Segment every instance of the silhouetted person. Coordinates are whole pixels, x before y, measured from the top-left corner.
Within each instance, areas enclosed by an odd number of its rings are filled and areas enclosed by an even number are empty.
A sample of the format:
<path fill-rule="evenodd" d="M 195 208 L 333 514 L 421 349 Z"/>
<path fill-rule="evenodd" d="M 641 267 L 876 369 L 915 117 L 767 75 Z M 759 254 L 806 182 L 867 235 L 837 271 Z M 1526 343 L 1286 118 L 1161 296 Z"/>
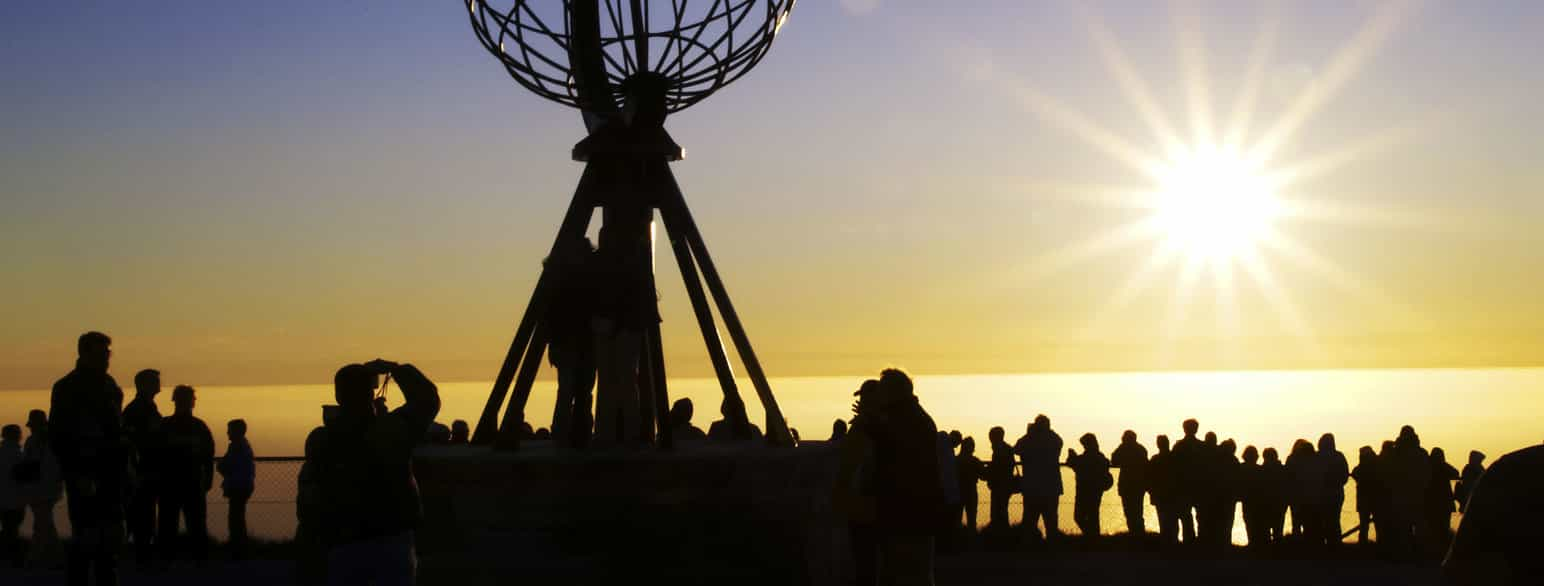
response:
<path fill-rule="evenodd" d="M 1241 503 L 1242 514 L 1249 547 L 1254 548 L 1262 547 L 1270 541 L 1265 521 L 1267 514 L 1264 509 L 1265 497 L 1259 454 L 1256 446 L 1250 445 L 1244 449 L 1238 471 L 1238 486 Z"/>
<path fill-rule="evenodd" d="M 1265 529 L 1261 534 L 1267 537 L 1266 543 L 1279 542 L 1283 538 L 1290 480 L 1286 467 L 1281 462 L 1277 451 L 1273 448 L 1266 448 L 1262 453 L 1262 463 L 1260 471 L 1260 493 L 1261 509 L 1264 514 Z"/>
<path fill-rule="evenodd" d="M 1324 542 L 1328 545 L 1340 544 L 1343 531 L 1341 515 L 1345 499 L 1345 485 L 1350 477 L 1349 467 L 1345 455 L 1336 449 L 1334 434 L 1326 433 L 1319 438 L 1317 455 L 1324 471 L 1324 484 L 1320 526 L 1323 533 Z"/>
<path fill-rule="evenodd" d="M 163 420 L 163 446 L 158 460 L 162 487 L 159 504 L 159 534 L 163 557 L 170 559 L 178 537 L 179 518 L 186 528 L 185 549 L 197 560 L 207 560 L 208 543 L 206 494 L 212 487 L 215 446 L 211 431 L 203 421 L 195 416 L 196 394 L 192 386 L 180 385 L 173 389 L 172 398 L 174 413 Z"/>
<path fill-rule="evenodd" d="M 58 559 L 61 547 L 54 517 L 54 508 L 64 492 L 60 467 L 51 443 L 46 411 L 35 409 L 29 412 L 27 423 L 30 433 L 23 447 L 23 475 L 21 487 L 27 507 L 33 519 L 29 563 L 35 567 L 48 567 Z"/>
<path fill-rule="evenodd" d="M 0 428 L 0 558 L 9 561 L 14 567 L 21 568 L 25 558 L 20 533 L 20 529 L 25 517 L 25 504 L 15 472 L 23 460 L 22 438 L 21 427 L 14 424 L 7 424 Z"/>
<path fill-rule="evenodd" d="M 736 397 L 726 396 L 720 406 L 721 419 L 717 420 L 710 424 L 707 434 L 709 439 L 716 442 L 729 441 L 759 441 L 763 437 L 760 429 L 749 422 L 743 401 Z"/>
<path fill-rule="evenodd" d="M 1111 453 L 1111 465 L 1120 471 L 1117 491 L 1121 499 L 1124 516 L 1128 533 L 1133 536 L 1143 536 L 1146 532 L 1144 509 L 1144 495 L 1148 489 L 1147 482 L 1148 454 L 1146 448 L 1139 444 L 1136 432 L 1127 429 L 1122 435 L 1121 444 Z"/>
<path fill-rule="evenodd" d="M 1221 442 L 1217 453 L 1219 472 L 1218 477 L 1217 516 L 1218 531 L 1213 544 L 1222 548 L 1231 544 L 1233 531 L 1238 514 L 1238 504 L 1242 498 L 1243 484 L 1241 466 L 1236 456 L 1237 450 L 1237 443 L 1231 438 Z"/>
<path fill-rule="evenodd" d="M 240 559 L 245 556 L 248 538 L 246 511 L 248 502 L 254 492 L 256 465 L 254 452 L 247 438 L 247 425 L 244 419 L 233 419 L 227 423 L 228 448 L 216 467 L 222 477 L 221 489 L 228 502 L 227 524 L 229 531 L 229 544 L 235 558 Z"/>
<path fill-rule="evenodd" d="M 959 488 L 957 463 L 952 443 L 947 432 L 939 431 L 936 435 L 936 454 L 940 488 L 944 498 L 944 509 L 940 511 L 941 517 L 942 540 L 940 546 L 951 551 L 957 547 L 958 525 L 963 506 Z"/>
<path fill-rule="evenodd" d="M 157 503 L 160 490 L 160 464 L 158 459 L 163 448 L 162 417 L 155 400 L 161 389 L 160 373 L 153 369 L 144 369 L 134 376 L 135 396 L 123 409 L 123 430 L 130 444 L 132 457 L 136 460 L 136 481 L 132 487 L 127 513 L 128 529 L 134 543 L 136 558 L 142 566 L 151 562 L 156 537 Z"/>
<path fill-rule="evenodd" d="M 989 441 L 993 452 L 988 465 L 986 477 L 989 493 L 989 516 L 988 527 L 997 532 L 1005 531 L 1010 527 L 1009 506 L 1011 495 L 1018 490 L 1018 482 L 1014 472 L 1014 456 L 1013 447 L 1006 443 L 1004 428 L 994 427 L 989 430 Z"/>
<path fill-rule="evenodd" d="M 1470 452 L 1468 461 L 1462 470 L 1459 482 L 1455 487 L 1454 494 L 1461 513 L 1465 511 L 1470 492 L 1485 470 L 1483 463 L 1486 457 L 1482 452 L 1475 450 Z"/>
<path fill-rule="evenodd" d="M 1197 542 L 1215 545 L 1222 541 L 1220 516 L 1223 502 L 1226 498 L 1225 477 L 1220 455 L 1221 448 L 1216 433 L 1208 431 L 1204 436 L 1196 470 L 1198 475 L 1192 486 L 1192 496 L 1194 504 Z"/>
<path fill-rule="evenodd" d="M 1373 521 L 1378 543 L 1382 552 L 1387 556 L 1394 553 L 1400 542 L 1394 528 L 1397 515 L 1394 511 L 1393 498 L 1393 484 L 1397 475 L 1396 455 L 1396 441 L 1386 440 L 1381 442 L 1378 454 L 1378 489 L 1375 495 Z"/>
<path fill-rule="evenodd" d="M 432 422 L 426 431 L 424 439 L 425 443 L 431 445 L 445 445 L 450 444 L 452 433 L 451 429 L 444 424 L 437 422 Z"/>
<path fill-rule="evenodd" d="M 1286 461 L 1286 467 L 1291 482 L 1288 503 L 1290 509 L 1293 535 L 1301 538 L 1305 536 L 1312 540 L 1321 538 L 1322 534 L 1321 527 L 1325 474 L 1323 465 L 1317 456 L 1312 445 L 1306 440 L 1300 439 L 1295 441 Z"/>
<path fill-rule="evenodd" d="M 669 416 L 672 429 L 672 440 L 678 442 L 697 442 L 707 439 L 707 434 L 702 430 L 691 423 L 694 413 L 694 406 L 689 398 L 680 398 L 673 403 Z"/>
<path fill-rule="evenodd" d="M 440 398 L 436 386 L 414 366 L 376 359 L 366 364 L 347 364 L 335 374 L 336 415 L 324 423 L 321 439 L 314 452 L 321 484 L 320 530 L 329 549 L 327 564 L 330 582 L 342 584 L 384 583 L 409 584 L 415 580 L 417 564 L 413 534 L 421 520 L 421 507 L 411 464 L 412 451 L 440 409 Z M 389 373 L 405 399 L 403 405 L 384 415 L 375 415 L 369 403 L 382 375 Z"/>
<path fill-rule="evenodd" d="M 956 461 L 957 483 L 967 532 L 973 532 L 977 529 L 978 509 L 978 482 L 986 477 L 986 465 L 975 454 L 975 440 L 970 437 L 963 437 L 961 443 Z M 957 524 L 959 519 L 954 520 Z"/>
<path fill-rule="evenodd" d="M 1169 438 L 1165 435 L 1157 435 L 1155 442 L 1156 452 L 1150 459 L 1147 471 L 1148 489 L 1157 514 L 1161 541 L 1166 544 L 1175 544 L 1179 542 L 1181 501 L 1178 486 L 1178 473 L 1170 446 Z"/>
<path fill-rule="evenodd" d="M 1460 585 L 1491 585 L 1496 584 L 1531 585 L 1544 584 L 1544 524 L 1544 446 L 1533 446 L 1504 455 L 1497 459 L 1470 490 L 1470 498 L 1443 566 L 1446 583 Z"/>
<path fill-rule="evenodd" d="M 64 482 L 72 536 L 68 553 L 68 582 L 73 585 L 87 584 L 93 572 L 99 585 L 117 584 L 117 552 L 122 542 L 128 456 L 121 440 L 123 393 L 109 373 L 111 338 L 99 332 L 87 332 L 78 339 L 76 368 L 54 384 L 51 394 L 49 420 L 53 446 Z"/>
<path fill-rule="evenodd" d="M 857 502 L 844 508 L 861 511 L 871 507 L 880 545 L 879 564 L 887 584 L 933 584 L 934 539 L 946 508 L 938 468 L 936 427 L 915 396 L 909 377 L 899 370 L 889 369 L 881 373 L 876 392 L 863 394 L 847 439 L 842 443 L 843 459 L 842 473 L 839 477 L 839 492 L 844 502 Z M 870 501 L 847 490 L 859 469 L 853 466 L 865 449 L 873 449 L 873 497 Z"/>
<path fill-rule="evenodd" d="M 1426 524 L 1430 530 L 1429 547 L 1439 556 L 1446 551 L 1452 537 L 1452 514 L 1456 509 L 1452 483 L 1460 479 L 1459 471 L 1446 461 L 1444 449 L 1434 446 L 1430 452 L 1430 472 L 1428 488 L 1425 502 Z"/>
<path fill-rule="evenodd" d="M 1358 535 L 1358 544 L 1366 544 L 1369 540 L 1369 534 L 1382 501 L 1382 494 L 1385 490 L 1378 454 L 1369 446 L 1363 446 L 1358 452 L 1358 463 L 1350 475 L 1356 480 L 1356 508 L 1359 520 Z"/>
<path fill-rule="evenodd" d="M 557 372 L 557 395 L 551 427 L 551 432 L 558 447 L 583 447 L 588 444 L 592 430 L 592 398 L 597 376 L 597 345 L 592 329 L 592 319 L 595 315 L 599 283 L 595 274 L 594 247 L 586 237 L 558 245 L 555 254 L 544 263 L 555 283 L 545 322 L 550 336 L 548 350 L 549 361 Z"/>
<path fill-rule="evenodd" d="M 337 405 L 323 405 L 323 426 L 314 428 L 306 437 L 303 449 L 304 460 L 297 475 L 296 517 L 297 523 L 294 541 L 297 552 L 297 577 L 302 584 L 320 584 L 326 580 L 326 547 L 323 541 L 323 506 L 321 474 L 323 449 L 326 439 L 326 423 L 335 420 L 339 409 Z"/>
<path fill-rule="evenodd" d="M 470 429 L 467 421 L 459 419 L 452 421 L 450 442 L 454 445 L 465 445 L 469 444 Z"/>
<path fill-rule="evenodd" d="M 844 439 L 848 431 L 848 426 L 846 421 L 842 419 L 837 419 L 833 421 L 831 434 L 828 440 L 830 442 L 839 442 Z"/>
<path fill-rule="evenodd" d="M 1419 437 L 1410 425 L 1402 428 L 1396 441 L 1385 477 L 1389 492 L 1388 525 L 1390 544 L 1396 554 L 1403 556 L 1414 555 L 1421 542 L 1416 540 L 1425 538 L 1429 532 L 1426 524 L 1425 497 L 1430 486 L 1431 470 L 1429 455 L 1421 446 Z M 1385 524 L 1380 522 L 1377 527 L 1381 533 L 1385 528 Z"/>
<path fill-rule="evenodd" d="M 1104 492 L 1110 489 L 1114 484 L 1114 479 L 1110 471 L 1110 462 L 1100 450 L 1096 436 L 1091 433 L 1086 433 L 1078 439 L 1084 452 L 1080 453 L 1069 449 L 1066 463 L 1073 470 L 1075 485 L 1074 520 L 1083 536 L 1093 537 L 1101 535 L 1100 509 Z"/>
<path fill-rule="evenodd" d="M 875 409 L 874 405 L 882 401 L 879 397 L 879 381 L 875 379 L 864 380 L 854 395 L 857 399 L 852 408 L 854 415 L 854 426 L 844 426 L 844 438 L 839 447 L 839 469 L 837 486 L 833 487 L 832 501 L 838 515 L 846 519 L 856 584 L 860 586 L 873 586 L 878 584 L 880 537 L 877 527 L 875 460 L 873 438 L 863 434 L 857 424 L 862 416 Z"/>
<path fill-rule="evenodd" d="M 1060 463 L 1063 441 L 1058 434 L 1051 429 L 1049 418 L 1039 414 L 1026 428 L 1026 434 L 1014 446 L 1015 453 L 1019 456 L 1023 475 L 1022 479 L 1023 529 L 1030 534 L 1039 535 L 1037 523 L 1043 522 L 1045 529 L 1043 539 L 1048 542 L 1060 537 L 1058 512 L 1060 497 L 1064 491 L 1061 478 Z"/>
<path fill-rule="evenodd" d="M 1183 530 L 1184 542 L 1188 544 L 1197 541 L 1196 515 L 1205 505 L 1205 496 L 1210 489 L 1207 477 L 1211 452 L 1197 435 L 1199 425 L 1196 419 L 1187 419 L 1181 424 L 1185 435 L 1174 444 L 1172 452 L 1175 491 L 1178 519 Z"/>
<path fill-rule="evenodd" d="M 644 334 L 652 324 L 658 324 L 657 296 L 652 288 L 649 259 L 641 254 L 648 251 L 641 244 L 647 236 L 647 222 L 613 222 L 609 220 L 601 230 L 599 247 L 593 259 L 602 286 L 596 288 L 597 295 L 591 324 L 596 344 L 595 351 L 599 385 L 597 390 L 594 441 L 596 445 L 637 445 L 643 441 L 643 432 L 640 406 L 651 404 L 641 399 L 638 381 Z M 649 214 L 647 209 L 624 210 L 609 205 L 605 214 Z"/>

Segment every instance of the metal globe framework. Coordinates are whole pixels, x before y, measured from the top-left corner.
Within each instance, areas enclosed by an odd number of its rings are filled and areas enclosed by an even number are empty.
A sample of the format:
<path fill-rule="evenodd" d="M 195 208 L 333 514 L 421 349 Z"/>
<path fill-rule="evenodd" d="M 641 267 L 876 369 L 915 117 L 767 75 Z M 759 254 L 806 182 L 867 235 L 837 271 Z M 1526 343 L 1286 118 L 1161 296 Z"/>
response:
<path fill-rule="evenodd" d="M 595 210 L 602 210 L 600 248 L 593 253 L 614 268 L 605 285 L 623 291 L 640 305 L 657 304 L 654 269 L 655 212 L 664 226 L 710 360 L 724 395 L 723 413 L 733 435 L 746 440 L 754 435 L 719 326 L 720 320 L 765 411 L 766 442 L 784 447 L 795 443 L 717 267 L 669 165 L 684 153 L 664 128 L 665 116 L 692 106 L 748 73 L 766 54 L 793 7 L 795 0 L 464 0 L 476 37 L 518 83 L 540 96 L 581 110 L 589 134 L 574 147 L 573 157 L 586 165 L 548 256 L 560 259 L 583 243 Z M 472 442 L 514 450 L 527 420 L 526 405 L 544 355 L 561 327 L 573 327 L 548 318 L 548 310 L 561 295 L 567 269 L 544 266 L 472 437 Z M 664 352 L 658 320 L 645 320 L 635 364 L 610 365 L 611 396 L 631 397 L 633 391 L 616 390 L 636 383 L 641 431 L 602 429 L 597 391 L 595 430 L 617 441 L 651 441 L 665 449 L 672 446 Z M 560 386 L 552 421 L 555 438 L 561 422 L 578 421 L 565 415 L 584 413 Z M 575 422 L 574 429 L 589 433 L 586 424 Z"/>
<path fill-rule="evenodd" d="M 762 60 L 795 4 L 790 0 L 592 0 L 598 10 L 600 55 L 615 106 L 622 106 L 626 82 L 641 73 L 655 73 L 667 80 L 666 107 L 669 113 L 684 110 L 745 75 Z M 577 108 L 583 108 L 572 54 L 575 48 L 572 11 L 590 6 L 576 6 L 574 0 L 465 0 L 474 30 L 483 46 L 500 60 L 512 77 L 525 88 L 545 98 Z"/>

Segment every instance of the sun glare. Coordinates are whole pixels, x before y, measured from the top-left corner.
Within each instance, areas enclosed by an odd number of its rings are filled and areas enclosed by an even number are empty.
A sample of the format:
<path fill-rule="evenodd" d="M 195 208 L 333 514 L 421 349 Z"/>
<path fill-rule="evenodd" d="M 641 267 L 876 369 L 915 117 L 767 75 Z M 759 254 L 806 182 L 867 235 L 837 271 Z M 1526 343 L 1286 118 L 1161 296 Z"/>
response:
<path fill-rule="evenodd" d="M 1279 203 L 1259 168 L 1251 164 L 1234 152 L 1209 147 L 1182 154 L 1160 172 L 1158 189 L 1154 195 L 1154 212 L 1168 244 L 1196 259 L 1218 262 L 1230 261 L 1250 251 L 1269 228 L 1279 209 Z"/>

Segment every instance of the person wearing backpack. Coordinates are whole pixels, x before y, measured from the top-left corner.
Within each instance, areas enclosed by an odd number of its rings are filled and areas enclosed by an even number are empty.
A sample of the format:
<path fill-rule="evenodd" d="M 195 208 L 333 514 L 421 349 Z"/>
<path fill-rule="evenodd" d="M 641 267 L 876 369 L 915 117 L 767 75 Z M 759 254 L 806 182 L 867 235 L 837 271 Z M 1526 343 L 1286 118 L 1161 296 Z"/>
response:
<path fill-rule="evenodd" d="M 1098 536 L 1101 532 L 1100 511 L 1103 494 L 1114 485 L 1114 479 L 1110 471 L 1110 463 L 1107 457 L 1100 452 L 1096 436 L 1091 433 L 1085 433 L 1079 440 L 1084 452 L 1080 454 L 1069 448 L 1066 465 L 1073 469 L 1075 485 L 1074 520 L 1083 536 L 1088 537 Z"/>
<path fill-rule="evenodd" d="M 413 584 L 416 578 L 417 564 L 414 533 L 423 516 L 411 464 L 412 452 L 441 408 L 437 387 L 414 366 L 377 359 L 368 363 L 346 365 L 335 374 L 336 415 L 324 421 L 314 453 L 308 445 L 308 461 L 320 479 L 320 530 L 322 543 L 328 548 L 327 569 L 330 584 Z M 383 414 L 377 414 L 372 401 L 383 374 L 396 381 L 405 400 L 404 405 Z"/>

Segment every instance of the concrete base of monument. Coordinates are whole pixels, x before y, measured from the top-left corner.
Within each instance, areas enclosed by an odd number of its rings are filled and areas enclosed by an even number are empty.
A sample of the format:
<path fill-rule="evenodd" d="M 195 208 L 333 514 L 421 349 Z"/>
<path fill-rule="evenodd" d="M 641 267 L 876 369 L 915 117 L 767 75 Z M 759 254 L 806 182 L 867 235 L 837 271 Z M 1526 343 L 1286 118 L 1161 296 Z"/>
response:
<path fill-rule="evenodd" d="M 548 442 L 526 442 L 518 452 L 495 452 L 488 448 L 438 446 L 422 448 L 415 457 L 415 471 L 423 497 L 425 521 L 419 535 L 424 583 L 505 583 L 514 579 L 551 579 L 564 583 L 705 583 L 836 584 L 838 561 L 846 548 L 839 522 L 830 512 L 829 497 L 838 465 L 835 449 L 815 443 L 788 450 L 746 445 L 700 444 L 683 446 L 675 451 L 629 450 L 558 451 Z"/>

